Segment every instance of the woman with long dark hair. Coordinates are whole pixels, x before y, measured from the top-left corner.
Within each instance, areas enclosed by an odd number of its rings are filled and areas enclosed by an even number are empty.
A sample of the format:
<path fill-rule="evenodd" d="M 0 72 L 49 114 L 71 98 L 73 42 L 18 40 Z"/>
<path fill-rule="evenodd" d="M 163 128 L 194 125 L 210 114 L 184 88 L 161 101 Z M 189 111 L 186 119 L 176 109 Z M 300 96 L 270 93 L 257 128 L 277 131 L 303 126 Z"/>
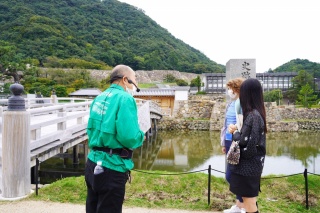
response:
<path fill-rule="evenodd" d="M 266 135 L 267 131 L 266 120 L 266 113 L 264 104 L 262 88 L 260 82 L 256 79 L 250 78 L 243 82 L 240 88 L 240 103 L 244 117 L 241 131 L 238 131 L 236 125 L 229 125 L 229 132 L 233 133 L 233 140 L 239 141 L 240 149 L 240 160 L 238 165 L 229 165 L 231 173 L 230 178 L 230 191 L 235 194 L 240 195 L 243 199 L 244 208 L 247 213 L 258 213 L 257 198 L 260 188 L 260 181 L 266 153 Z"/>
<path fill-rule="evenodd" d="M 223 127 L 221 130 L 221 134 L 220 136 L 222 149 L 222 153 L 227 154 L 229 150 L 232 143 L 232 135 L 228 130 L 228 126 L 231 124 L 235 125 L 240 123 L 239 118 L 239 114 L 242 114 L 241 111 L 239 96 L 240 92 L 240 87 L 242 83 L 245 79 L 241 78 L 236 78 L 228 81 L 226 85 L 227 89 L 228 97 L 229 95 L 230 101 L 226 107 L 225 119 Z M 223 211 L 225 213 L 241 213 L 241 209 L 243 206 L 243 201 L 241 197 L 236 195 L 236 203 L 230 208 Z M 230 171 L 228 165 L 226 167 L 226 179 L 230 184 Z M 240 129 L 240 125 L 238 126 Z"/>

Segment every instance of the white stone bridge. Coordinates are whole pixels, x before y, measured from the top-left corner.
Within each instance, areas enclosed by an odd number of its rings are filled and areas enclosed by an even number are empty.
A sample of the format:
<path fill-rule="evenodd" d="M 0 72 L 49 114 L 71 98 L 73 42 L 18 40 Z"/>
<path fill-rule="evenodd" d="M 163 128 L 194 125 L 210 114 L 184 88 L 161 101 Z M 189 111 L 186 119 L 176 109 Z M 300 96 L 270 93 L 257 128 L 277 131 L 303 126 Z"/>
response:
<path fill-rule="evenodd" d="M 78 144 L 87 140 L 86 130 L 90 106 L 93 101 L 88 99 L 68 98 L 57 98 L 54 96 L 51 98 L 41 98 L 25 99 L 26 106 L 26 110 L 30 115 L 30 123 L 28 128 L 30 132 L 30 136 L 29 140 L 30 146 L 30 165 L 30 169 L 36 165 L 37 158 L 41 162 L 42 162 L 58 154 L 66 152 L 66 150 Z M 8 108 L 6 106 L 0 107 L 0 196 L 5 197 L 3 192 L 4 180 L 3 167 L 3 160 L 7 155 L 3 151 L 2 137 L 6 134 L 3 130 L 10 131 L 10 135 L 20 135 L 20 129 L 17 129 L 13 124 L 11 127 L 3 128 L 4 123 L 2 119 L 4 111 Z M 162 118 L 162 113 L 160 107 L 153 102 L 140 99 L 136 99 L 137 104 L 139 109 L 144 103 L 149 102 L 149 111 L 144 113 L 150 114 L 151 123 L 155 131 L 156 129 L 156 121 Z M 9 100 L 5 99 L 0 99 L 0 103 L 4 104 Z M 9 177 L 17 175 L 12 172 Z M 6 143 L 10 141 L 3 141 Z"/>

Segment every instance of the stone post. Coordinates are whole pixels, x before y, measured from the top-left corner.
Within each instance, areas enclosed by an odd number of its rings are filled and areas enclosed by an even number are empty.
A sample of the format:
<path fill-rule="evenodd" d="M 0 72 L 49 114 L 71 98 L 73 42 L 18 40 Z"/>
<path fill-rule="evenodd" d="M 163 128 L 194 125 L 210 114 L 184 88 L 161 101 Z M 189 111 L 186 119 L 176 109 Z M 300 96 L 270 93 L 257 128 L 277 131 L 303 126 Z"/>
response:
<path fill-rule="evenodd" d="M 9 87 L 13 95 L 8 99 L 8 111 L 3 112 L 2 151 L 2 199 L 19 199 L 24 197 L 31 193 L 30 161 L 30 113 L 25 110 L 25 100 L 21 97 L 24 87 L 16 82 Z"/>
<path fill-rule="evenodd" d="M 56 105 L 57 103 L 58 105 L 58 101 L 57 97 L 56 92 L 53 88 L 51 96 L 52 102 L 52 104 Z"/>

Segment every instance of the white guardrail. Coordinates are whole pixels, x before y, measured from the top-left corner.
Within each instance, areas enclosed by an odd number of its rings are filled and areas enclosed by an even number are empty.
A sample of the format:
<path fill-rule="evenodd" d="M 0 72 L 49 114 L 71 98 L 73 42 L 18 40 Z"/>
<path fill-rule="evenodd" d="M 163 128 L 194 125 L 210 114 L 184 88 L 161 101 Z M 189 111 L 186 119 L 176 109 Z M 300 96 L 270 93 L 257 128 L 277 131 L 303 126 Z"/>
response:
<path fill-rule="evenodd" d="M 71 98 L 33 98 L 31 99 L 25 99 L 26 103 L 26 109 L 30 114 L 31 118 L 30 127 L 30 149 L 31 151 L 56 141 L 60 141 L 62 142 L 69 138 L 76 137 L 77 133 L 85 131 L 87 123 L 84 118 L 89 115 L 89 111 L 92 100 L 87 99 Z M 2 127 L 2 117 L 3 111 L 7 110 L 7 106 L 0 106 L 0 134 Z M 49 103 L 35 103 L 40 100 L 51 102 Z M 0 99 L 0 103 L 3 103 L 9 99 Z"/>
<path fill-rule="evenodd" d="M 30 149 L 33 150 L 51 143 L 55 141 L 60 141 L 61 143 L 72 138 L 76 137 L 78 133 L 85 131 L 87 124 L 84 120 L 85 117 L 89 115 L 90 103 L 91 105 L 92 101 L 85 101 L 87 102 L 73 103 L 69 103 L 61 105 L 51 106 L 39 108 L 28 109 L 28 111 L 32 117 L 41 116 L 51 114 L 57 114 L 57 117 L 51 116 L 50 119 L 44 120 L 43 119 L 39 122 L 34 122 L 30 125 L 31 137 Z"/>
<path fill-rule="evenodd" d="M 162 117 L 162 113 L 163 115 L 161 107 L 158 107 L 160 106 L 156 103 L 152 101 L 141 99 L 135 98 L 136 102 L 138 107 L 142 105 L 146 102 L 149 101 L 150 111 L 152 113 L 159 115 L 161 117 Z"/>
<path fill-rule="evenodd" d="M 92 100 L 88 99 L 72 98 L 33 98 L 29 99 L 25 99 L 26 103 L 26 109 L 30 114 L 32 121 L 30 125 L 31 137 L 30 145 L 31 150 L 34 150 L 56 141 L 60 141 L 62 142 L 69 138 L 76 137 L 76 134 L 85 131 L 87 123 L 83 119 L 89 115 L 89 111 Z M 155 103 L 149 100 L 150 106 L 150 112 L 157 115 L 158 117 L 162 117 L 162 112 L 160 107 Z M 2 127 L 2 112 L 6 110 L 6 108 L 0 106 L 0 134 Z M 135 99 L 138 107 L 147 101 L 142 99 Z M 49 103 L 35 103 L 40 100 L 51 102 Z M 2 103 L 9 99 L 0 99 Z"/>

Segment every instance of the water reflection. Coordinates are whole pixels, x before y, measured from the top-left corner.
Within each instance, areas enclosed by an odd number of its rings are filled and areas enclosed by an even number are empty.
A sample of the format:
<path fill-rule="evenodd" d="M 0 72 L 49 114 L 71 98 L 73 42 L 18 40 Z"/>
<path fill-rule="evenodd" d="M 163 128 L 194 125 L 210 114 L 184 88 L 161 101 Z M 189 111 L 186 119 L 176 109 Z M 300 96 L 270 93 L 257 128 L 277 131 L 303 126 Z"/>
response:
<path fill-rule="evenodd" d="M 142 153 L 148 153 L 144 150 L 149 150 L 148 154 L 154 157 L 150 159 L 141 156 L 139 161 L 136 156 L 134 160 L 136 164 L 134 168 L 139 169 L 169 171 L 179 172 L 192 171 L 207 169 L 210 164 L 213 169 L 220 171 L 225 171 L 225 156 L 221 153 L 220 140 L 220 132 L 198 131 L 192 131 L 188 132 L 178 131 L 159 131 L 153 142 L 146 142 L 139 152 L 134 153 L 137 157 Z M 319 174 L 320 157 L 319 140 L 320 133 L 268 133 L 267 138 L 267 155 L 263 175 L 274 174 L 291 174 L 303 172 L 304 168 L 308 168 L 308 171 Z M 150 152 L 150 143 L 155 143 L 158 148 L 154 153 Z M 224 176 L 224 174 L 212 171 L 214 176 Z"/>
<path fill-rule="evenodd" d="M 154 134 L 150 140 L 144 142 L 142 147 L 134 151 L 133 159 L 135 163 L 135 169 L 164 171 L 175 172 L 180 172 L 195 171 L 207 169 L 210 164 L 212 169 L 225 172 L 225 155 L 221 154 L 220 137 L 220 132 L 200 131 L 191 131 L 187 132 L 179 131 L 160 131 L 156 134 Z M 263 175 L 273 174 L 277 175 L 284 174 L 291 174 L 302 173 L 306 167 L 309 172 L 320 174 L 320 144 L 319 140 L 320 132 L 316 133 L 309 132 L 307 133 L 267 133 L 267 153 Z M 42 183 L 51 182 L 59 178 L 69 176 L 75 176 L 83 174 L 85 165 L 85 160 L 83 152 L 85 146 L 81 145 L 80 152 L 80 160 L 79 164 L 73 165 L 72 158 L 72 149 L 67 150 L 69 154 L 63 154 L 64 157 L 58 156 L 41 163 L 40 168 L 41 170 L 49 172 L 44 179 L 44 171 L 41 180 Z M 212 175 L 223 177 L 223 173 L 212 171 Z"/>

